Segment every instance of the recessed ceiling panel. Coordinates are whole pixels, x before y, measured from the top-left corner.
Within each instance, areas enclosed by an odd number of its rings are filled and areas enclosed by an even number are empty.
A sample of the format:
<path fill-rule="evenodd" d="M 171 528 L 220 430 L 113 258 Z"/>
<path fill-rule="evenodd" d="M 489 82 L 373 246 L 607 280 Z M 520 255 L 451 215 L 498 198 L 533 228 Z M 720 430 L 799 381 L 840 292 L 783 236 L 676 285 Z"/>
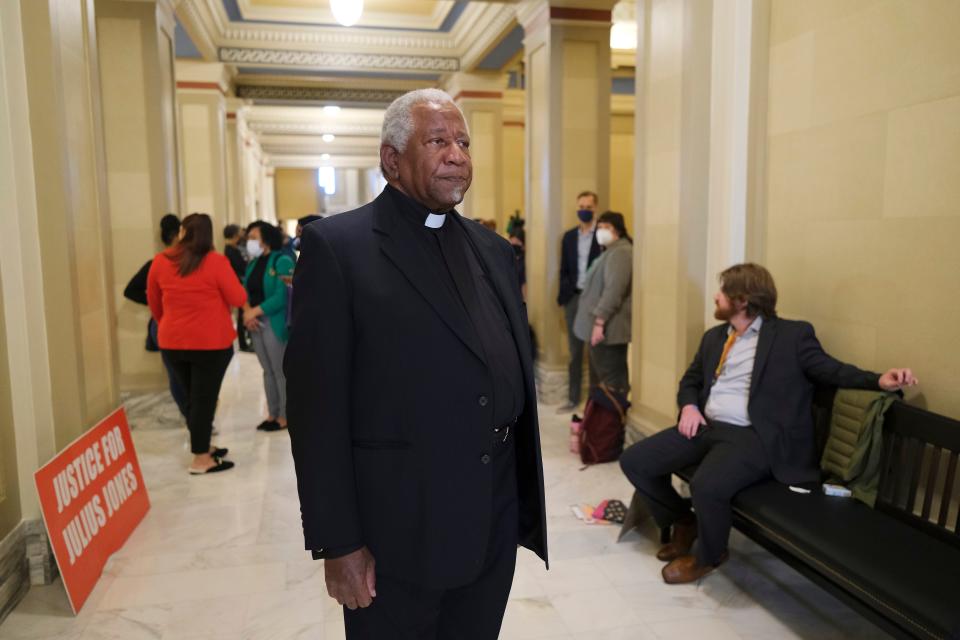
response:
<path fill-rule="evenodd" d="M 446 26 L 445 21 L 457 4 L 466 4 L 462 1 L 449 0 L 364 0 L 364 12 L 355 27 L 428 30 L 439 30 Z M 318 25 L 337 25 L 336 20 L 331 12 L 329 0 L 224 0 L 228 15 L 232 13 L 227 5 L 236 4 L 241 20 Z"/>

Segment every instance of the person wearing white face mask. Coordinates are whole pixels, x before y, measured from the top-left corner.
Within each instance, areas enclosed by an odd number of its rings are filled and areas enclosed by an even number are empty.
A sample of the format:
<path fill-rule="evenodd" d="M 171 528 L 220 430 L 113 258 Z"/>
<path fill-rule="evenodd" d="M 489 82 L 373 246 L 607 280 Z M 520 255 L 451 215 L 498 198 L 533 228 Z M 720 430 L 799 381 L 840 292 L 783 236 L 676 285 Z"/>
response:
<path fill-rule="evenodd" d="M 294 268 L 294 261 L 280 250 L 282 245 L 282 237 L 277 227 L 262 221 L 257 221 L 248 226 L 246 248 L 250 261 L 247 266 L 244 282 L 248 297 L 248 304 L 244 307 L 243 316 L 244 326 L 249 330 L 254 350 L 263 369 L 263 380 L 268 406 L 268 416 L 257 428 L 264 431 L 276 431 L 287 427 L 286 410 L 286 380 L 283 370 L 283 359 L 288 338 L 287 321 L 287 286 L 283 278 L 291 275 Z"/>
<path fill-rule="evenodd" d="M 623 215 L 617 212 L 607 211 L 598 218 L 596 236 L 597 241 L 605 250 L 588 270 L 574 325 L 575 336 L 588 343 L 592 379 L 625 396 L 629 389 L 627 350 L 631 337 L 631 301 L 633 250 L 632 241 L 626 230 Z"/>

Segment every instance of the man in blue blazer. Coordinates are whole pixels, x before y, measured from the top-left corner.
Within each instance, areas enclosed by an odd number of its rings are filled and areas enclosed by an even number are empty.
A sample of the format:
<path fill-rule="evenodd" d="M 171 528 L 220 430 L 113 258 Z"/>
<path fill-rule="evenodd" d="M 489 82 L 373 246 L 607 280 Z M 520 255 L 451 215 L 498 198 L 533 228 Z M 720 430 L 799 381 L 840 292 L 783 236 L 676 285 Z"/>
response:
<path fill-rule="evenodd" d="M 582 369 L 584 342 L 575 336 L 573 329 L 581 293 L 585 283 L 587 269 L 601 253 L 601 247 L 596 239 L 596 226 L 594 218 L 598 203 L 597 194 L 591 191 L 583 191 L 577 195 L 578 218 L 581 223 L 564 233 L 561 245 L 561 259 L 558 298 L 556 303 L 564 308 L 570 356 L 568 371 L 569 377 L 568 402 L 557 409 L 557 413 L 564 413 L 572 411 L 579 405 L 582 386 Z"/>
<path fill-rule="evenodd" d="M 727 559 L 727 541 L 732 521 L 731 498 L 742 489 L 769 477 L 788 485 L 817 481 L 812 403 L 815 384 L 852 388 L 894 391 L 917 383 L 910 369 L 891 369 L 881 375 L 840 362 L 824 352 L 810 323 L 777 318 L 776 312 L 777 292 L 771 274 L 757 264 L 739 264 L 722 272 L 720 290 L 715 295 L 715 318 L 724 322 L 704 333 L 698 352 L 679 384 L 678 403 L 681 410 L 678 425 L 640 441 L 623 453 L 619 464 L 661 527 L 673 526 L 673 538 L 656 556 L 667 563 L 662 572 L 665 582 L 673 584 L 697 581 Z M 690 487 L 695 514 L 671 486 L 671 473 L 699 463 Z M 692 543 L 699 538 L 697 554 L 691 554 Z"/>
<path fill-rule="evenodd" d="M 514 575 L 518 544 L 547 559 L 543 478 L 529 330 L 510 243 L 455 212 L 472 178 L 468 132 L 460 110 L 446 93 L 431 88 L 403 95 L 386 110 L 381 143 L 381 167 L 389 185 L 370 205 L 306 225 L 294 278 L 293 321 L 285 361 L 288 390 L 288 416 L 306 547 L 323 560 L 328 593 L 344 606 L 346 637 L 351 640 L 464 638 L 474 640 L 496 640 Z"/>

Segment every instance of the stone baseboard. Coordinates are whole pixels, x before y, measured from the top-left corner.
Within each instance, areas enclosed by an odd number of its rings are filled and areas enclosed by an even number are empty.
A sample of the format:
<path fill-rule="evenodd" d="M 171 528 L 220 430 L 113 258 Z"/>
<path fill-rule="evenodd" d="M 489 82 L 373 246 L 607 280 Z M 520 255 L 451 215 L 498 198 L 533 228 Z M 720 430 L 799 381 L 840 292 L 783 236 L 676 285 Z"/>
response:
<path fill-rule="evenodd" d="M 0 542 L 0 623 L 11 612 L 27 593 L 31 585 L 41 585 L 50 584 L 58 574 L 56 564 L 42 520 L 23 521 Z"/>
<path fill-rule="evenodd" d="M 568 399 L 569 385 L 567 368 L 544 365 L 537 361 L 535 368 L 535 376 L 539 402 L 548 405 L 565 403 Z"/>
<path fill-rule="evenodd" d="M 26 555 L 29 566 L 31 585 L 50 585 L 59 574 L 46 529 L 42 520 L 32 520 L 23 522 L 26 528 Z"/>

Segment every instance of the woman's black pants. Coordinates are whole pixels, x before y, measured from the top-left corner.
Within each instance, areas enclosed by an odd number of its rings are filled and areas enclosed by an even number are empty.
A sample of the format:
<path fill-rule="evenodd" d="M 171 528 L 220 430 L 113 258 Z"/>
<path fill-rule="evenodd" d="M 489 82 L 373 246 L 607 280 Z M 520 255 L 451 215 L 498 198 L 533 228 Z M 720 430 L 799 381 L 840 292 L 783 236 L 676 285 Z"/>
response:
<path fill-rule="evenodd" d="M 196 455 L 209 453 L 214 418 L 220 389 L 225 373 L 233 354 L 233 347 L 221 350 L 162 350 L 164 355 L 187 395 L 187 422 L 191 438 L 191 450 Z"/>

